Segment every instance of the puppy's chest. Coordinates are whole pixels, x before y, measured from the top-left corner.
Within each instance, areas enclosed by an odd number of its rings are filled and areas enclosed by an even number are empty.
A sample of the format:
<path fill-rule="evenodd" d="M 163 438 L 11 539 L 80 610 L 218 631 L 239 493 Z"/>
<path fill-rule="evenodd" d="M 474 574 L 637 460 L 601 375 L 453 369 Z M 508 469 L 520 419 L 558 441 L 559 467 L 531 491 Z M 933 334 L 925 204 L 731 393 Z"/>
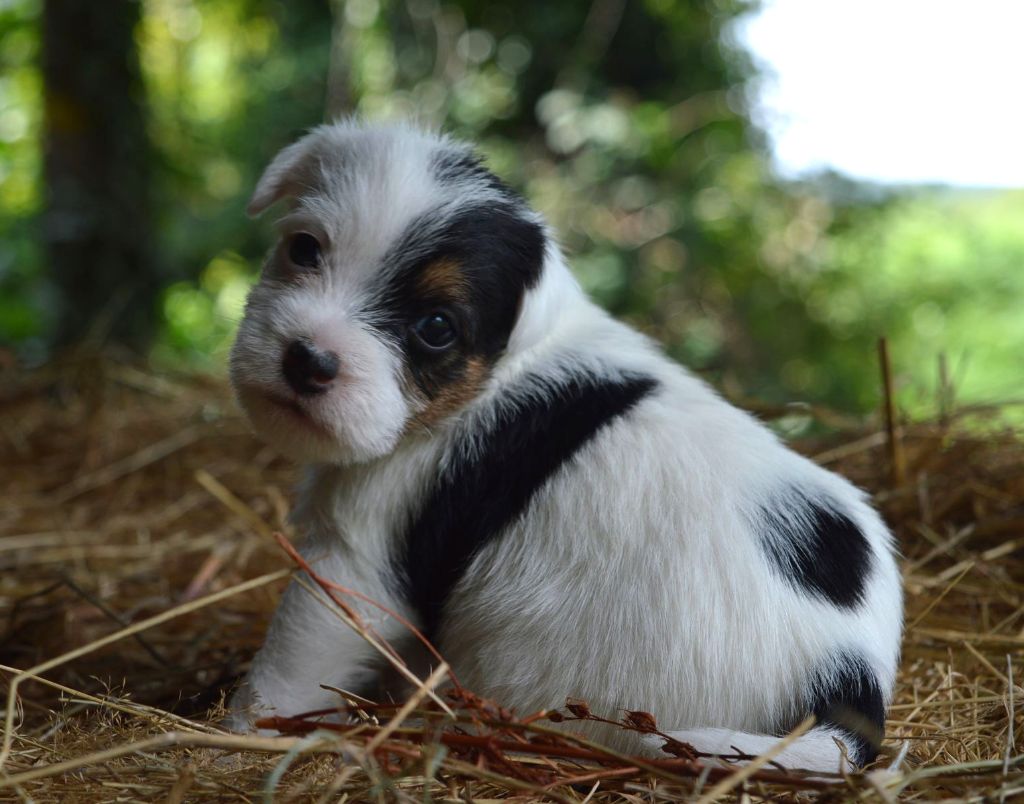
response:
<path fill-rule="evenodd" d="M 388 571 L 391 559 L 404 539 L 408 525 L 428 491 L 435 483 L 444 459 L 445 444 L 422 442 L 408 446 L 386 460 L 363 466 L 318 468 L 311 471 L 300 491 L 293 517 L 296 524 L 316 541 L 345 554 L 354 574 L 375 575 Z"/>

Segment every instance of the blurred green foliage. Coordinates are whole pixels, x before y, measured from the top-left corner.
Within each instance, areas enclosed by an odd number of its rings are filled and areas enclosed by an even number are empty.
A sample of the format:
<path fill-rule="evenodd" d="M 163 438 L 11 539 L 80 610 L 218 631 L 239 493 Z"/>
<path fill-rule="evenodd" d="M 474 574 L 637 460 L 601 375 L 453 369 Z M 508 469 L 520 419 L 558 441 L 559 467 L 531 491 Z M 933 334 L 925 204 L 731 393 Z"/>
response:
<path fill-rule="evenodd" d="M 147 86 L 149 131 L 160 160 L 154 168 L 159 215 L 154 245 L 178 277 L 163 293 L 164 327 L 153 354 L 159 359 L 220 366 L 271 231 L 244 218 L 245 198 L 263 165 L 281 147 L 327 116 L 356 112 L 370 118 L 413 117 L 476 141 L 496 172 L 521 189 L 555 226 L 582 282 L 601 303 L 664 342 L 672 354 L 715 381 L 774 403 L 805 399 L 855 411 L 870 410 L 879 401 L 875 341 L 882 334 L 890 338 L 905 407 L 921 413 L 934 410 L 938 355 L 945 354 L 961 400 L 999 399 L 1022 392 L 1019 352 L 1024 348 L 1024 194 L 931 190 L 883 192 L 828 177 L 809 183 L 782 184 L 769 173 L 760 136 L 746 120 L 751 66 L 733 41 L 731 23 L 753 5 L 737 0 L 569 0 L 560 3 L 415 0 L 147 0 L 136 38 Z M 39 250 L 41 85 L 37 65 L 40 0 L 0 2 L 0 339 L 31 361 L 46 355 L 53 290 Z"/>
<path fill-rule="evenodd" d="M 50 325 L 44 312 L 48 304 L 44 287 L 38 282 L 40 253 L 35 231 L 35 216 L 40 206 L 41 190 L 39 180 L 41 172 L 39 146 L 41 79 L 36 65 L 39 47 L 39 37 L 36 25 L 39 9 L 38 1 L 0 4 L 0 342 L 25 342 L 39 337 Z"/>

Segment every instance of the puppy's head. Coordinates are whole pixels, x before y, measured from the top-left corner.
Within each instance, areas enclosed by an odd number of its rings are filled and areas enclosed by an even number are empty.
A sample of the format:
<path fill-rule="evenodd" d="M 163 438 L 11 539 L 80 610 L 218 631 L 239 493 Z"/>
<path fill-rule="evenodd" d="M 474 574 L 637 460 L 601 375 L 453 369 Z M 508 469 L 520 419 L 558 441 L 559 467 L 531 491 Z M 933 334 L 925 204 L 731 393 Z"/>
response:
<path fill-rule="evenodd" d="M 362 462 L 389 453 L 406 432 L 436 424 L 458 411 L 479 392 L 508 343 L 526 291 L 538 282 L 545 261 L 546 237 L 541 221 L 461 144 L 408 127 L 374 127 L 348 123 L 321 127 L 282 151 L 264 172 L 250 203 L 249 212 L 256 215 L 281 198 L 290 200 L 290 210 L 279 223 L 280 236 L 250 297 L 231 357 L 231 378 L 240 401 L 260 435 L 298 460 L 341 463 Z"/>

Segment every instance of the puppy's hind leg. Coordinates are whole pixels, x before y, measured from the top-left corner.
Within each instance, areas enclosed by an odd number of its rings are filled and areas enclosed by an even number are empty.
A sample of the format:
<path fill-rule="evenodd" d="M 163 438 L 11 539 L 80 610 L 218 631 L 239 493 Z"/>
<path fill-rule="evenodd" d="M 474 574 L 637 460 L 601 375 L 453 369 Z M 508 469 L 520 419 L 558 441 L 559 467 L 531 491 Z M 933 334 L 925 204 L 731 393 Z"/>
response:
<path fill-rule="evenodd" d="M 816 726 L 790 743 L 771 761 L 782 767 L 832 773 L 857 770 L 876 758 L 884 732 L 885 714 L 884 699 L 874 673 L 864 661 L 851 654 L 842 654 L 812 674 L 801 707 L 797 709 L 815 717 Z M 718 728 L 701 728 L 668 733 L 671 737 L 690 744 L 698 751 L 740 761 L 762 755 L 778 745 L 782 737 Z"/>
<path fill-rule="evenodd" d="M 840 651 L 835 657 L 810 674 L 801 704 L 792 711 L 814 716 L 816 725 L 784 748 L 772 761 L 785 768 L 837 773 L 859 769 L 878 756 L 886 722 L 885 701 L 876 673 L 854 652 Z M 761 756 L 777 745 L 782 737 L 718 728 L 699 728 L 667 733 L 703 753 L 738 759 Z M 796 725 L 791 719 L 785 729 Z"/>
<path fill-rule="evenodd" d="M 826 726 L 813 728 L 789 744 L 771 760 L 772 765 L 790 770 L 806 770 L 831 773 L 856 770 L 862 761 L 856 746 L 850 744 L 850 735 L 844 731 Z M 689 744 L 702 753 L 721 757 L 723 763 L 741 763 L 770 752 L 784 738 L 716 728 L 668 732 L 669 737 Z M 660 749 L 663 742 L 660 738 L 647 738 L 646 743 L 652 749 Z"/>

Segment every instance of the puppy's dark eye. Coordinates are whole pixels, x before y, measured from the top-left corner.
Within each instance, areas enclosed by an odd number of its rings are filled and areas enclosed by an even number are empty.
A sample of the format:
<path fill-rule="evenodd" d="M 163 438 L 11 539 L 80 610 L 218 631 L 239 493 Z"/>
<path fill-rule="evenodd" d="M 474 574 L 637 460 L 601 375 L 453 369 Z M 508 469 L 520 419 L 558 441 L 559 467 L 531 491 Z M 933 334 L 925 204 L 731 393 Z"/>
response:
<path fill-rule="evenodd" d="M 288 258 L 294 265 L 305 268 L 315 268 L 319 263 L 321 251 L 320 242 L 312 235 L 305 232 L 300 232 L 291 236 L 288 245 Z"/>
<path fill-rule="evenodd" d="M 412 327 L 412 331 L 418 341 L 431 350 L 442 350 L 452 345 L 456 338 L 456 332 L 452 321 L 446 314 L 439 312 L 434 312 L 417 321 Z"/>

